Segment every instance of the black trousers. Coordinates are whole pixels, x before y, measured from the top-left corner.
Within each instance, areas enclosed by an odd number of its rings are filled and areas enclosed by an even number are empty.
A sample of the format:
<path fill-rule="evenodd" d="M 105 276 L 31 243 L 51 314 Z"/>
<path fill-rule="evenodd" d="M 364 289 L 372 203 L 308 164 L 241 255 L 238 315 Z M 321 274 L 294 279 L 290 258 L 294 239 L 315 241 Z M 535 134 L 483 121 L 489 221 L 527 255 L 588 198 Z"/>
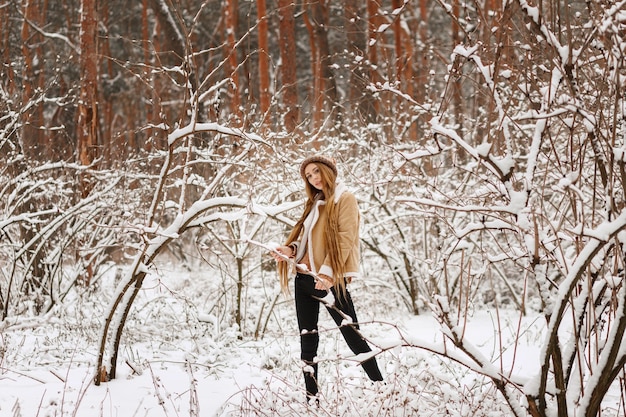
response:
<path fill-rule="evenodd" d="M 327 295 L 327 291 L 315 290 L 315 280 L 312 276 L 298 273 L 295 282 L 295 303 L 301 342 L 301 359 L 305 362 L 304 377 L 307 396 L 312 397 L 318 393 L 317 374 L 318 365 L 313 361 L 317 355 L 319 341 L 318 324 L 320 299 Z M 334 288 L 331 288 L 335 301 L 335 308 L 324 304 L 331 316 L 339 327 L 342 334 L 352 352 L 358 354 L 372 351 L 366 340 L 362 338 L 357 331 L 359 327 L 353 303 L 350 294 L 346 288 L 345 296 L 341 294 L 337 294 Z M 376 381 L 384 380 L 382 376 L 375 358 L 373 357 L 361 363 L 363 368 L 371 380 Z M 339 309 L 342 313 L 351 317 L 353 323 L 342 325 L 345 317 L 334 308 Z"/>

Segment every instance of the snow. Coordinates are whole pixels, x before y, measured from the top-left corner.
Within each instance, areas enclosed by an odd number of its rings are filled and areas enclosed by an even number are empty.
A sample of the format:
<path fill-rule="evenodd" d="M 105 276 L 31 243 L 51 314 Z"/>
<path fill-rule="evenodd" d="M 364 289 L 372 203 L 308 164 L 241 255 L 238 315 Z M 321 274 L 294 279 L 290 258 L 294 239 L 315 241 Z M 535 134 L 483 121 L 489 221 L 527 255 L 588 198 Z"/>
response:
<path fill-rule="evenodd" d="M 623 180 L 610 164 L 626 161 L 623 128 L 602 120 L 622 120 L 626 105 L 617 92 L 623 49 L 624 0 L 612 5 L 581 27 L 588 31 L 579 43 L 569 30 L 560 34 L 540 8 L 518 0 L 528 26 L 514 45 L 528 54 L 524 61 L 499 71 L 484 44 L 454 45 L 447 74 L 427 67 L 429 97 L 424 103 L 403 90 L 403 84 L 386 77 L 366 87 L 376 97 L 383 94 L 410 105 L 411 113 L 399 114 L 396 127 L 403 131 L 420 118 L 431 123 L 420 145 L 400 141 L 389 147 L 392 157 L 382 147 L 366 151 L 368 161 L 350 164 L 356 179 L 364 163 L 380 173 L 360 184 L 385 197 L 363 202 L 370 207 L 367 243 L 376 243 L 392 272 L 403 279 L 423 279 L 417 304 L 430 306 L 433 312 L 415 316 L 407 311 L 407 295 L 388 277 L 370 271 L 366 279 L 350 284 L 363 332 L 375 350 L 355 357 L 348 351 L 332 321 L 324 318 L 319 359 L 323 392 L 319 409 L 310 410 L 303 402 L 297 327 L 291 297 L 280 293 L 275 275 L 262 260 L 254 264 L 243 289 L 243 328 L 234 324 L 231 291 L 239 285 L 224 253 L 240 261 L 277 248 L 278 243 L 257 243 L 265 219 L 273 217 L 286 225 L 294 223 L 283 214 L 303 204 L 292 200 L 292 190 L 273 191 L 284 204 L 259 205 L 244 192 L 238 197 L 212 198 L 232 167 L 245 164 L 249 149 L 262 144 L 277 149 L 273 139 L 218 123 L 201 123 L 196 103 L 217 104 L 228 78 L 189 92 L 190 114 L 179 122 L 146 126 L 166 131 L 169 150 L 155 189 L 181 189 L 180 203 L 155 191 L 148 221 L 134 216 L 132 204 L 123 210 L 122 228 L 145 245 L 130 241 L 125 247 L 145 250 L 130 263 L 111 266 L 112 273 L 95 282 L 92 289 L 76 288 L 74 280 L 85 268 L 62 264 L 63 247 L 74 248 L 70 238 L 45 255 L 44 265 L 58 265 L 49 302 L 55 307 L 38 318 L 26 318 L 37 294 L 19 304 L 0 325 L 0 416 L 95 416 L 386 415 L 524 416 L 527 396 L 549 401 L 545 415 L 556 415 L 555 351 L 569 363 L 565 404 L 569 415 L 583 415 L 601 379 L 626 349 L 617 324 L 624 317 L 626 294 L 619 244 L 626 242 L 626 211 L 616 218 L 616 207 L 623 207 Z M 0 229 L 8 230 L 16 225 L 37 226 L 37 235 L 11 249 L 14 265 L 4 276 L 13 279 L 17 264 L 43 242 L 51 242 L 64 228 L 71 237 L 81 230 L 72 220 L 99 221 L 90 211 L 103 209 L 107 189 L 66 208 L 49 207 L 32 214 L 14 210 L 35 189 L 56 189 L 52 177 L 37 183 L 32 174 L 65 166 L 78 173 L 89 167 L 47 163 L 11 180 L 0 194 L 7 196 L 8 216 L 0 220 Z M 203 132 L 243 139 L 243 151 L 228 158 L 209 181 L 184 167 L 182 178 L 169 182 L 176 170 L 168 163 L 194 148 L 191 138 Z M 116 378 L 95 387 L 93 382 L 106 313 L 131 302 L 127 290 L 141 274 L 146 276 L 122 334 Z M 478 83 L 491 106 L 490 126 L 467 127 L 481 119 L 460 122 L 444 103 L 450 95 L 436 88 L 440 81 L 450 82 L 458 76 Z M 187 229 L 204 227 L 219 220 L 234 224 L 228 240 L 217 231 L 215 248 L 206 237 L 196 248 L 216 251 L 201 270 L 196 265 L 153 263 L 151 258 L 188 238 Z M 357 364 L 373 355 L 379 358 L 388 384 L 370 384 Z M 495 272 L 512 294 L 497 293 L 487 308 L 480 303 L 480 296 Z M 11 133 L 39 97 L 3 118 L 9 125 L 0 136 Z M 398 231 L 425 241 L 423 250 L 410 250 L 422 242 L 378 231 L 405 216 L 413 220 L 399 223 Z M 624 415 L 619 388 L 604 397 L 608 415 Z M 398 19 L 403 31 L 409 30 L 403 15 L 407 1 L 384 16 Z M 201 198 L 187 209 L 185 188 L 204 188 Z M 501 307 L 499 298 L 511 297 L 528 315 Z M 423 160 L 434 161 L 437 176 L 421 178 Z M 375 30 L 383 42 L 393 23 L 388 19 Z M 516 85 L 526 98 L 513 94 L 511 83 L 534 74 L 534 80 Z M 155 68 L 187 77 L 186 66 Z M 159 207 L 178 214 L 172 222 L 156 215 Z M 369 126 L 385 142 L 386 122 Z M 39 30 L 42 35 L 72 45 L 67 37 Z M 211 150 L 195 149 L 205 162 L 213 159 Z M 78 247 L 74 259 L 98 249 Z M 492 379 L 511 382 L 497 392 Z M 113 329 L 123 319 L 119 313 L 110 316 Z M 381 219 L 373 207 L 380 203 L 387 211 Z M 252 213 L 261 218 L 254 224 L 245 223 Z M 594 91 L 593 74 L 598 74 L 600 88 Z M 459 294 L 466 286 L 478 296 Z M 321 130 L 307 140 L 322 140 Z M 608 162 L 605 179 L 598 169 Z M 14 152 L 17 143 L 3 141 Z M 614 382 L 623 386 L 623 372 Z"/>
<path fill-rule="evenodd" d="M 390 24 L 381 24 L 376 30 L 375 32 L 379 33 L 383 33 L 387 28 L 391 26 Z"/>
<path fill-rule="evenodd" d="M 97 345 L 92 337 L 100 324 L 102 306 L 79 301 L 74 311 L 55 312 L 64 319 L 52 319 L 52 315 L 30 320 L 9 319 L 1 324 L 0 415 L 21 416 L 77 415 L 82 417 L 101 416 L 220 416 L 257 415 L 253 408 L 260 407 L 269 415 L 309 415 L 303 400 L 298 332 L 291 298 L 280 304 L 278 328 L 259 339 L 242 335 L 235 327 L 219 329 L 219 319 L 191 296 L 205 290 L 207 282 L 198 278 L 206 274 L 169 270 L 161 266 L 150 272 L 136 305 L 133 321 L 126 330 L 118 362 L 117 378 L 96 387 L 93 382 Z M 350 284 L 361 321 L 361 330 L 374 348 L 373 353 L 355 356 L 349 351 L 328 315 L 322 311 L 320 324 L 321 342 L 319 354 L 321 386 L 320 411 L 325 408 L 341 410 L 339 415 L 404 415 L 412 410 L 463 407 L 459 398 L 446 403 L 438 395 L 458 397 L 454 390 L 461 389 L 468 395 L 481 376 L 453 365 L 435 353 L 445 351 L 460 362 L 468 359 L 443 342 L 438 322 L 431 314 L 411 315 L 397 306 L 386 309 L 384 314 L 374 314 L 363 303 L 375 297 L 385 297 L 384 293 L 371 293 L 365 282 Z M 516 311 L 499 311 L 507 327 L 495 329 L 495 311 L 475 311 L 464 325 L 463 331 L 475 352 L 492 364 L 478 372 L 499 372 L 489 368 L 503 366 L 500 371 L 529 377 L 536 371 L 537 343 L 544 328 L 541 317 L 523 317 L 522 321 L 527 328 L 514 350 L 511 344 L 519 315 Z M 386 385 L 372 385 L 357 363 L 368 358 L 375 353 L 387 380 Z M 508 415 L 495 399 L 486 400 L 486 416 Z M 505 339 L 509 345 L 499 360 L 497 356 L 497 338 Z M 431 387 L 434 377 L 450 382 L 438 382 Z M 373 406 L 369 414 L 362 404 Z M 393 300 L 383 300 L 379 303 L 393 304 Z M 474 395 L 483 396 L 479 389 Z"/>
<path fill-rule="evenodd" d="M 168 136 L 168 145 L 171 145 L 183 138 L 199 132 L 215 132 L 237 137 L 245 138 L 262 143 L 267 144 L 267 142 L 259 135 L 243 131 L 238 129 L 225 126 L 223 124 L 210 122 L 200 123 L 193 120 L 183 127 L 179 127 L 173 130 Z"/>

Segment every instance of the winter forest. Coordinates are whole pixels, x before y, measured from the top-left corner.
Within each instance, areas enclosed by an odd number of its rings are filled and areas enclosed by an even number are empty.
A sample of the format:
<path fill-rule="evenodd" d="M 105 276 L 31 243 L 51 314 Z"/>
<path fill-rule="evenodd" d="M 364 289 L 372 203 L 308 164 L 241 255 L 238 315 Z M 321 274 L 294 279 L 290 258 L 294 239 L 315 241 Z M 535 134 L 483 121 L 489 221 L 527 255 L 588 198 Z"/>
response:
<path fill-rule="evenodd" d="M 497 416 L 568 417 L 625 416 L 626 405 L 626 99 L 626 0 L 88 0 L 0 0 L 0 396 L 0 416 Z M 362 278 L 350 286 L 363 329 L 385 368 L 386 386 L 369 387 L 331 321 L 322 335 L 323 398 L 314 410 L 303 403 L 297 332 L 291 295 L 281 292 L 270 247 L 283 242 L 302 211 L 305 197 L 298 163 L 315 152 L 336 158 L 342 180 L 357 196 L 361 213 Z"/>

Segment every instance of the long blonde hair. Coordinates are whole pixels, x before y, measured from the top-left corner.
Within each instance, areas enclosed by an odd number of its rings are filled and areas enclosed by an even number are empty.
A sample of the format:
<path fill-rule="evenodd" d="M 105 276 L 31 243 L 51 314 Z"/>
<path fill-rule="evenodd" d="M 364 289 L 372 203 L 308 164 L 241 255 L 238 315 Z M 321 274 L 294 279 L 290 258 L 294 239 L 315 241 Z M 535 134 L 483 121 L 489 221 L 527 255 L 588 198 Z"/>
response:
<path fill-rule="evenodd" d="M 339 230 L 338 218 L 339 218 L 338 208 L 335 199 L 336 175 L 332 169 L 322 163 L 312 162 L 318 167 L 322 181 L 323 191 L 318 190 L 305 179 L 305 190 L 308 197 L 301 217 L 295 225 L 288 237 L 285 244 L 289 245 L 299 239 L 304 227 L 304 222 L 310 213 L 316 201 L 324 197 L 326 201 L 325 209 L 327 216 L 326 224 L 324 226 L 324 243 L 330 262 L 334 277 L 334 282 L 333 286 L 338 294 L 345 295 L 345 281 L 344 277 L 345 269 L 345 265 L 340 259 Z M 288 293 L 288 286 L 290 266 L 287 262 L 278 262 L 278 271 L 282 290 Z"/>

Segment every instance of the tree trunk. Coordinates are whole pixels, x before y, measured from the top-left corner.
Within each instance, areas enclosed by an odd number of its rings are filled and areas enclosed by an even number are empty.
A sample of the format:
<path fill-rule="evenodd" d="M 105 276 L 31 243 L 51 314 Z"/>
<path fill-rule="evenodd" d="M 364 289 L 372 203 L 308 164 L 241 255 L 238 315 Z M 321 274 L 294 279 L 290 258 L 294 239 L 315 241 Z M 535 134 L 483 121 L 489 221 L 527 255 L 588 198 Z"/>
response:
<path fill-rule="evenodd" d="M 22 40 L 22 54 L 24 58 L 24 75 L 22 83 L 22 100 L 23 106 L 35 99 L 38 91 L 43 91 L 43 65 L 45 61 L 41 47 L 42 41 L 42 36 L 31 28 L 32 23 L 39 26 L 44 12 L 38 0 L 27 0 L 24 5 L 24 17 L 21 34 Z M 42 104 L 37 104 L 24 113 L 24 124 L 22 132 L 22 149 L 27 159 L 43 160 L 48 157 L 45 143 L 44 124 L 44 114 Z"/>
<path fill-rule="evenodd" d="M 380 5 L 378 0 L 368 0 L 367 3 L 368 29 L 368 61 L 374 66 L 378 66 L 379 62 L 378 49 L 378 44 L 380 41 L 381 35 L 377 32 L 384 20 L 381 16 L 380 11 Z M 369 78 L 372 83 L 376 84 L 382 81 L 382 78 L 376 69 L 371 68 L 369 71 Z M 379 113 L 379 100 L 373 100 L 373 110 L 375 114 Z"/>
<path fill-rule="evenodd" d="M 396 15 L 392 24 L 393 28 L 394 38 L 395 62 L 395 74 L 397 80 L 401 80 L 402 68 L 403 49 L 402 34 L 402 30 L 400 16 Z M 392 9 L 395 11 L 401 9 L 402 5 L 402 0 L 392 0 Z"/>
<path fill-rule="evenodd" d="M 321 123 L 329 116 L 331 120 L 336 120 L 339 116 L 338 100 L 337 91 L 334 75 L 331 68 L 332 61 L 328 39 L 328 10 L 324 0 L 318 0 L 308 4 L 307 12 L 309 16 L 310 22 L 311 37 L 315 45 L 316 55 L 312 55 L 315 78 L 314 84 L 316 91 L 313 95 L 315 102 L 313 113 L 313 129 L 321 127 Z"/>
<path fill-rule="evenodd" d="M 159 121 L 160 106 L 156 104 L 159 102 L 158 95 L 155 90 L 155 87 L 153 82 L 154 78 L 149 69 L 154 65 L 152 54 L 150 52 L 150 30 L 149 7 L 148 0 L 142 0 L 142 37 L 144 45 L 144 52 L 143 61 L 145 65 L 145 69 L 143 75 L 146 85 L 152 87 L 147 89 L 146 94 L 150 96 L 151 100 L 146 101 L 145 110 L 147 123 L 154 125 L 158 125 Z M 153 151 L 155 147 L 161 150 L 160 143 L 154 143 L 158 139 L 153 135 L 145 144 L 145 151 L 149 153 Z"/>
<path fill-rule="evenodd" d="M 152 9 L 159 25 L 159 32 L 162 37 L 163 52 L 169 52 L 169 54 L 164 54 L 170 58 L 165 60 L 162 56 L 161 61 L 179 66 L 185 55 L 185 38 L 180 29 L 175 23 L 175 19 L 171 11 L 166 6 L 170 3 L 157 0 L 150 0 Z"/>
<path fill-rule="evenodd" d="M 238 61 L 236 45 L 236 36 L 238 25 L 238 0 L 227 0 L 224 8 L 225 36 L 226 42 L 225 53 L 227 54 L 225 62 L 225 69 L 226 76 L 230 77 L 233 91 L 230 104 L 230 113 L 232 118 L 231 122 L 237 126 L 241 126 L 242 121 L 241 108 L 241 100 L 239 90 L 240 83 L 238 71 Z"/>
<path fill-rule="evenodd" d="M 11 48 L 12 44 L 10 35 L 12 31 L 11 29 L 12 23 L 9 18 L 12 15 L 9 12 L 8 7 L 0 7 L 0 21 L 3 22 L 4 31 L 0 31 L 0 49 L 2 62 L 7 63 L 11 62 L 12 53 L 11 52 Z M 15 73 L 11 65 L 5 65 L 3 69 L 4 78 L 2 81 L 3 86 L 6 90 L 8 94 L 13 94 L 17 90 L 15 82 Z"/>
<path fill-rule="evenodd" d="M 308 101 L 311 103 L 311 118 L 310 122 L 313 127 L 317 127 L 321 124 L 323 104 L 322 86 L 323 82 L 321 75 L 319 53 L 317 46 L 314 24 L 307 13 L 304 13 L 303 19 L 309 35 L 309 39 L 311 62 L 312 82 L 309 89 L 309 93 L 310 97 Z"/>
<path fill-rule="evenodd" d="M 259 23 L 258 26 L 259 50 L 258 54 L 259 64 L 259 109 L 261 114 L 264 115 L 268 112 L 270 105 L 270 93 L 269 70 L 269 57 L 268 28 L 266 8 L 266 0 L 257 0 L 257 14 Z"/>
<path fill-rule="evenodd" d="M 82 0 L 81 14 L 80 58 L 80 94 L 77 115 L 76 137 L 77 143 L 78 159 L 81 164 L 86 166 L 92 164 L 96 158 L 98 141 L 97 140 L 98 116 L 97 109 L 97 92 L 98 78 L 96 32 L 97 28 L 96 5 L 95 0 Z M 87 176 L 82 175 L 80 185 L 83 199 L 89 194 L 93 186 Z"/>
<path fill-rule="evenodd" d="M 45 60 L 42 54 L 41 44 L 42 38 L 31 28 L 31 24 L 38 25 L 44 12 L 37 0 L 27 0 L 24 6 L 24 19 L 21 32 L 22 42 L 22 52 L 24 59 L 24 74 L 22 84 L 22 107 L 26 107 L 36 99 L 43 86 L 43 71 L 42 66 Z M 26 171 L 30 162 L 37 161 L 43 161 L 48 158 L 47 151 L 45 144 L 43 107 L 40 102 L 23 114 L 23 125 L 21 135 L 21 144 L 22 152 L 25 157 L 25 163 L 19 161 L 14 165 L 19 173 Z M 29 255 L 31 268 L 29 276 L 25 280 L 21 289 L 24 293 L 29 294 L 38 291 L 45 286 L 47 274 L 45 263 L 46 248 L 42 246 L 41 250 L 30 251 Z M 26 227 L 20 222 L 20 239 L 26 243 L 36 237 L 39 231 L 37 226 L 33 225 Z M 22 213 L 35 212 L 40 204 L 41 198 L 31 197 L 18 207 L 18 211 Z M 43 307 L 42 301 L 38 298 L 35 309 L 38 314 Z M 7 307 L 4 315 L 8 313 Z M 6 302 L 9 302 L 8 296 Z"/>
<path fill-rule="evenodd" d="M 187 54 L 185 34 L 178 24 L 178 20 L 174 10 L 170 10 L 171 3 L 158 0 L 147 0 L 156 18 L 154 34 L 152 41 L 154 50 L 158 52 L 158 62 L 154 62 L 156 58 L 144 54 L 144 61 L 150 69 L 153 65 L 171 65 L 178 66 L 182 64 Z M 148 118 L 149 122 L 160 123 L 164 110 L 160 104 L 167 100 L 168 92 L 163 90 L 158 77 L 150 76 L 153 102 L 151 108 L 151 112 Z M 168 146 L 159 131 L 153 138 L 154 144 L 158 149 L 164 149 Z M 138 142 L 134 132 L 128 132 L 129 139 L 134 143 Z M 194 89 L 196 88 L 194 74 L 189 74 L 189 81 Z M 150 23 L 150 16 L 146 15 L 144 30 L 148 30 Z M 137 115 L 137 110 L 135 106 L 131 110 L 133 115 Z M 181 114 L 185 114 L 185 109 L 175 109 Z M 192 72 L 192 68 L 186 68 L 187 72 Z"/>
<path fill-rule="evenodd" d="M 345 26 L 347 34 L 348 50 L 353 61 L 354 68 L 351 72 L 349 90 L 349 96 L 350 106 L 364 123 L 368 124 L 374 122 L 376 118 L 376 111 L 374 105 L 374 100 L 368 86 L 370 82 L 369 69 L 369 64 L 365 61 L 366 55 L 366 25 L 367 21 L 362 18 L 364 11 L 359 0 L 345 0 L 344 14 L 345 16 Z"/>
<path fill-rule="evenodd" d="M 103 159 L 104 166 L 111 167 L 114 159 L 121 160 L 121 155 L 116 154 L 117 149 L 123 150 L 113 141 L 113 102 L 114 98 L 111 96 L 112 86 L 110 86 L 108 92 L 105 83 L 104 87 L 99 89 L 100 116 L 102 121 L 101 128 L 100 144 L 102 150 L 100 154 Z M 100 20 L 103 27 L 109 28 L 109 2 L 102 2 L 100 13 Z M 111 59 L 105 59 L 106 71 L 102 70 L 107 81 L 111 81 L 114 77 L 113 64 Z M 110 39 L 107 37 L 102 40 L 101 50 L 103 56 L 109 57 L 113 56 L 110 46 Z"/>
<path fill-rule="evenodd" d="M 411 19 L 407 22 L 402 12 L 397 18 L 405 22 L 401 25 L 403 42 L 403 55 L 401 61 L 403 71 L 402 73 L 402 77 L 404 81 L 404 90 L 408 96 L 414 99 L 416 83 L 414 77 L 414 41 L 411 34 L 418 32 L 418 28 L 415 23 L 417 19 Z M 408 132 L 408 139 L 411 141 L 418 141 L 418 131 L 416 122 L 411 122 Z M 403 103 L 403 109 L 405 106 L 408 112 L 408 103 Z"/>
<path fill-rule="evenodd" d="M 406 11 L 404 2 L 401 0 L 392 0 L 392 4 L 393 10 L 398 12 L 393 21 L 395 56 L 395 66 L 396 78 L 402 87 L 407 96 L 414 98 L 413 61 L 413 43 L 410 34 L 418 30 L 413 27 L 409 27 L 410 23 L 405 21 L 403 15 Z M 400 100 L 395 107 L 396 114 L 403 115 L 407 113 L 407 104 L 404 100 Z M 415 124 L 412 123 L 409 130 L 409 137 L 412 141 L 417 139 L 417 132 Z"/>
<path fill-rule="evenodd" d="M 453 99 L 452 97 L 453 106 L 452 113 L 457 123 L 462 124 L 463 122 L 463 118 L 464 106 L 461 92 L 462 90 L 462 84 L 459 77 L 456 77 L 452 83 L 452 89 Z M 460 12 L 459 0 L 452 0 L 452 12 L 453 18 L 451 23 L 452 43 L 455 46 L 460 43 L 460 29 L 458 23 Z M 458 155 L 463 159 L 464 155 Z"/>
<path fill-rule="evenodd" d="M 420 54 L 417 67 L 418 71 L 416 82 L 417 89 L 416 94 L 416 101 L 423 103 L 426 97 L 426 88 L 429 74 L 428 73 L 429 66 L 428 59 L 428 51 L 429 47 L 428 36 L 428 0 L 419 0 L 419 7 L 420 15 L 419 24 Z"/>
<path fill-rule="evenodd" d="M 294 5 L 292 0 L 278 0 L 280 44 L 281 66 L 280 70 L 283 94 L 282 99 L 284 119 L 284 127 L 289 132 L 294 132 L 298 124 L 300 115 L 299 113 L 296 68 L 296 52 L 295 41 L 296 43 L 295 28 Z"/>
<path fill-rule="evenodd" d="M 509 52 L 513 43 L 510 36 L 510 27 L 512 15 L 514 14 L 513 10 L 512 3 L 508 3 L 503 10 L 502 0 L 490 0 L 490 10 L 493 10 L 493 17 L 489 27 L 496 28 L 492 34 L 493 38 L 490 42 L 490 44 L 496 45 L 494 60 L 494 80 L 500 77 L 501 71 L 511 67 L 511 55 Z M 506 152 L 506 142 L 501 129 L 498 129 L 497 136 L 492 139 L 493 149 L 500 154 Z"/>

